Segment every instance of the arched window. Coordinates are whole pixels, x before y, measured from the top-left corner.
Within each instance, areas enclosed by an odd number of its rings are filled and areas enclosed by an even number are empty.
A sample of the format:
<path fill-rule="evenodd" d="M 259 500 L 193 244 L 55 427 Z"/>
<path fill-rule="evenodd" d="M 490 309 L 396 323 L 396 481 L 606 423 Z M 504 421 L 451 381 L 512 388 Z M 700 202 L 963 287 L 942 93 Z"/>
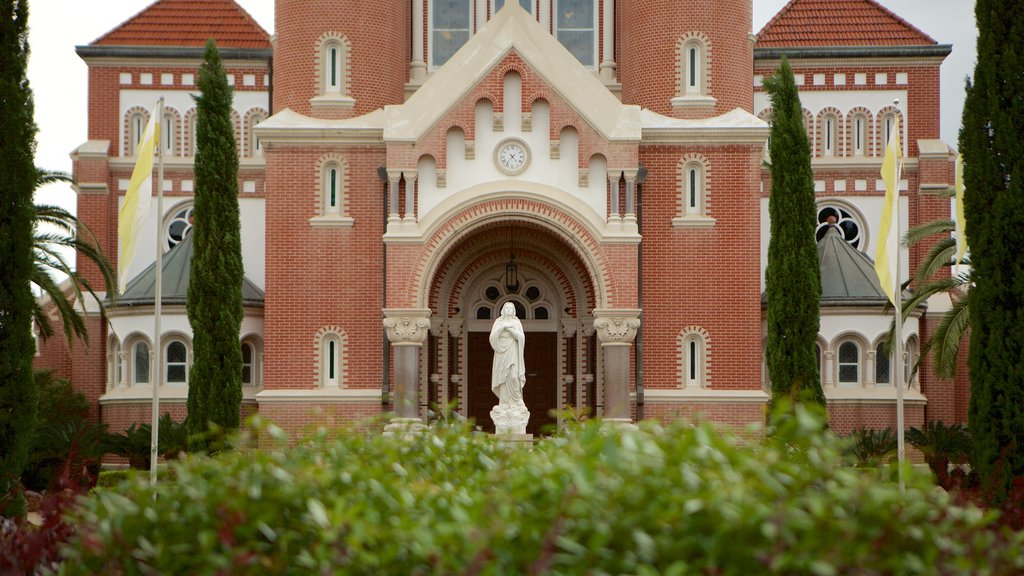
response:
<path fill-rule="evenodd" d="M 838 131 L 838 120 L 836 115 L 831 113 L 824 115 L 822 120 L 821 131 L 821 148 L 823 156 L 835 156 L 836 154 Z"/>
<path fill-rule="evenodd" d="M 149 344 L 144 341 L 137 341 L 132 348 L 132 384 L 150 384 L 150 379 L 149 375 L 150 369 L 150 357 Z"/>
<path fill-rule="evenodd" d="M 340 211 L 340 189 L 341 179 L 340 168 L 336 162 L 328 162 L 324 168 L 324 201 L 323 210 L 324 214 L 338 214 Z"/>
<path fill-rule="evenodd" d="M 196 142 L 197 136 L 197 110 L 193 107 L 186 115 L 185 124 L 187 141 L 185 147 L 185 156 L 194 156 L 196 152 L 197 146 Z"/>
<path fill-rule="evenodd" d="M 188 369 L 187 360 L 188 354 L 186 344 L 180 340 L 171 340 L 167 345 L 165 351 L 165 384 L 186 384 L 188 379 Z"/>
<path fill-rule="evenodd" d="M 889 112 L 884 115 L 881 124 L 881 139 L 882 145 L 880 155 L 884 153 L 885 148 L 888 146 L 890 137 L 896 121 L 896 117 L 895 113 Z"/>
<path fill-rule="evenodd" d="M 241 346 L 242 358 L 242 386 L 255 386 L 255 350 L 253 344 L 244 341 Z"/>
<path fill-rule="evenodd" d="M 678 212 L 673 224 L 677 226 L 695 226 L 712 225 L 715 220 L 708 215 L 708 209 L 707 205 L 709 197 L 708 182 L 708 166 L 705 158 L 695 155 L 688 155 L 679 161 L 677 166 Z"/>
<path fill-rule="evenodd" d="M 859 156 L 865 155 L 868 137 L 868 124 L 867 117 L 863 114 L 857 114 L 853 116 L 852 125 L 852 146 L 854 155 Z"/>
<path fill-rule="evenodd" d="M 350 95 L 350 76 L 351 44 L 345 36 L 334 32 L 329 32 L 320 37 L 319 44 L 319 73 L 320 77 L 318 95 L 326 97 L 346 97 Z"/>
<path fill-rule="evenodd" d="M 328 333 L 322 338 L 321 351 L 321 376 L 323 386 L 338 387 L 341 381 L 340 375 L 341 371 L 341 344 L 340 339 L 336 333 Z"/>
<path fill-rule="evenodd" d="M 129 116 L 128 125 L 128 142 L 127 155 L 132 156 L 137 155 L 137 150 L 142 141 L 143 134 L 146 126 L 146 120 L 143 112 L 134 112 Z"/>
<path fill-rule="evenodd" d="M 875 380 L 876 384 L 890 384 L 891 380 L 890 376 L 891 356 L 886 350 L 885 342 L 881 342 L 876 346 L 875 363 Z"/>
<path fill-rule="evenodd" d="M 459 48 L 467 42 L 471 34 L 473 6 L 471 0 L 433 0 L 430 6 L 430 23 L 431 27 L 430 38 L 431 66 L 439 67 L 446 63 L 455 53 Z"/>
<path fill-rule="evenodd" d="M 679 367 L 681 374 L 681 384 L 683 388 L 707 388 L 709 384 L 707 365 L 708 333 L 699 327 L 690 327 L 683 330 L 677 339 L 679 360 L 680 359 Z"/>
<path fill-rule="evenodd" d="M 555 36 L 585 67 L 595 68 L 597 57 L 597 8 L 595 0 L 556 0 L 555 11 Z"/>
<path fill-rule="evenodd" d="M 852 341 L 843 341 L 838 348 L 838 380 L 840 384 L 855 385 L 860 383 L 860 349 L 857 344 Z"/>
<path fill-rule="evenodd" d="M 175 143 L 175 133 L 176 125 L 174 115 L 165 111 L 160 129 L 161 131 L 160 137 L 161 153 L 166 156 L 176 156 Z"/>
<path fill-rule="evenodd" d="M 682 95 L 687 96 L 694 96 L 706 94 L 705 78 L 706 70 L 705 48 L 702 42 L 694 37 L 684 41 L 679 55 L 682 84 Z"/>
<path fill-rule="evenodd" d="M 194 220 L 194 207 L 190 202 L 177 207 L 172 213 L 165 225 L 165 232 L 164 241 L 166 250 L 173 248 L 190 235 Z"/>
<path fill-rule="evenodd" d="M 815 237 L 818 242 L 824 238 L 830 226 L 829 220 L 833 220 L 844 240 L 854 247 L 859 249 L 863 245 L 867 245 L 865 228 L 862 224 L 862 217 L 854 211 L 853 207 L 839 201 L 833 199 L 821 202 L 818 206 L 817 224 Z"/>
<path fill-rule="evenodd" d="M 266 114 L 262 111 L 254 111 L 249 114 L 248 121 L 246 126 L 247 146 L 247 155 L 250 157 L 258 157 L 262 156 L 262 148 L 260 139 L 256 135 L 254 129 L 259 123 L 266 119 Z"/>
<path fill-rule="evenodd" d="M 110 357 L 108 387 L 113 388 L 122 385 L 122 369 L 121 348 L 120 343 L 116 337 L 112 337 L 108 346 Z"/>

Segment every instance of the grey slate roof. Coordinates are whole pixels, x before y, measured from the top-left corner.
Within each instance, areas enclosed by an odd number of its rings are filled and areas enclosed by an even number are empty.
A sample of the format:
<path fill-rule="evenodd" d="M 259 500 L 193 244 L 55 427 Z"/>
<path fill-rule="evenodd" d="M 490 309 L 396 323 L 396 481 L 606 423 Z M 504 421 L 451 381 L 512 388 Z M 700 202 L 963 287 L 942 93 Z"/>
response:
<path fill-rule="evenodd" d="M 164 254 L 162 261 L 162 304 L 167 305 L 182 305 L 186 303 L 190 274 L 190 265 L 193 252 L 192 238 L 190 234 L 177 245 Z M 139 306 L 152 305 L 154 301 L 156 275 L 154 262 L 127 284 L 124 294 L 118 298 L 114 306 Z M 247 278 L 243 277 L 242 293 L 243 306 L 264 307 L 264 292 Z"/>
<path fill-rule="evenodd" d="M 872 259 L 846 242 L 835 226 L 831 226 L 818 244 L 818 254 L 821 276 L 822 292 L 821 305 L 876 305 L 885 303 L 887 298 L 880 288 Z"/>

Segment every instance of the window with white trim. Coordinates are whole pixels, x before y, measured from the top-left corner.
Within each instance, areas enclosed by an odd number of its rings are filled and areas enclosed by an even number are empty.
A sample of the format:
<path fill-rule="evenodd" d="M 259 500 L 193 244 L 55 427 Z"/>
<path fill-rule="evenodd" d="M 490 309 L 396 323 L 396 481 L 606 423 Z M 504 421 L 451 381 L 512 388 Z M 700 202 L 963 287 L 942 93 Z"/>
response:
<path fill-rule="evenodd" d="M 704 188 L 703 168 L 702 165 L 696 162 L 690 162 L 685 166 L 684 180 L 684 204 L 685 214 L 690 215 L 698 215 L 703 213 L 702 206 L 702 200 Z"/>
<path fill-rule="evenodd" d="M 128 140 L 127 155 L 132 156 L 137 155 L 139 145 L 141 144 L 146 124 L 145 115 L 141 112 L 136 112 L 129 115 L 128 126 Z"/>
<path fill-rule="evenodd" d="M 822 120 L 821 145 L 822 154 L 825 156 L 836 156 L 838 129 L 838 120 L 835 114 L 830 113 L 825 115 Z"/>
<path fill-rule="evenodd" d="M 254 387 L 256 384 L 256 354 L 254 345 L 248 341 L 241 344 L 242 362 L 242 386 Z"/>
<path fill-rule="evenodd" d="M 679 78 L 679 91 L 681 96 L 701 96 L 707 94 L 707 68 L 708 64 L 707 47 L 700 37 L 693 36 L 681 40 L 677 48 L 677 63 Z"/>
<path fill-rule="evenodd" d="M 885 343 L 881 342 L 877 344 L 875 352 L 875 384 L 891 384 L 890 374 L 891 362 L 891 355 L 887 352 Z"/>
<path fill-rule="evenodd" d="M 338 162 L 329 162 L 324 165 L 323 179 L 324 177 L 323 187 L 324 191 L 323 210 L 324 215 L 340 213 L 341 195 L 341 171 Z"/>
<path fill-rule="evenodd" d="M 677 338 L 679 367 L 682 388 L 691 389 L 707 388 L 709 385 L 707 359 L 708 345 L 707 333 L 701 328 L 694 326 L 683 330 Z"/>
<path fill-rule="evenodd" d="M 175 131 L 176 125 L 174 115 L 171 113 L 165 112 L 162 120 L 160 137 L 161 153 L 165 156 L 176 156 L 175 143 Z"/>
<path fill-rule="evenodd" d="M 150 351 L 148 342 L 144 341 L 137 341 L 132 348 L 132 384 L 150 384 Z"/>
<path fill-rule="evenodd" d="M 557 40 L 565 47 L 585 66 L 589 68 L 596 68 L 597 54 L 597 4 L 595 0 L 556 0 L 554 29 Z"/>
<path fill-rule="evenodd" d="M 184 341 L 176 339 L 170 341 L 165 348 L 165 384 L 186 384 L 188 380 L 188 350 Z"/>
<path fill-rule="evenodd" d="M 855 342 L 848 340 L 841 343 L 838 348 L 837 358 L 838 360 L 838 382 L 843 385 L 856 385 L 860 383 L 860 348 Z"/>
<path fill-rule="evenodd" d="M 853 116 L 852 125 L 852 146 L 854 155 L 859 156 L 864 156 L 866 149 L 868 137 L 868 124 L 867 117 L 863 114 L 857 114 Z"/>
<path fill-rule="evenodd" d="M 881 133 L 882 150 L 880 154 L 884 154 L 884 149 L 888 146 L 891 133 L 895 124 L 896 116 L 895 114 L 890 112 L 884 115 L 882 123 L 882 135 Z"/>
<path fill-rule="evenodd" d="M 321 380 L 323 386 L 339 387 L 341 380 L 340 376 L 341 370 L 341 342 L 339 336 L 334 333 L 328 333 L 323 336 L 321 343 Z"/>
<path fill-rule="evenodd" d="M 246 128 L 248 148 L 248 157 L 258 157 L 262 156 L 262 147 L 260 138 L 256 135 L 254 130 L 257 125 L 266 119 L 266 114 L 261 111 L 257 111 L 250 114 Z"/>
<path fill-rule="evenodd" d="M 677 226 L 699 226 L 712 225 L 715 220 L 708 215 L 709 190 L 708 185 L 708 165 L 705 158 L 695 155 L 688 155 L 680 160 L 677 166 L 677 198 L 678 212 L 672 223 Z"/>
<path fill-rule="evenodd" d="M 120 343 L 115 336 L 109 340 L 108 349 L 110 354 L 108 372 L 109 376 L 108 381 L 108 388 L 113 388 L 119 386 L 122 382 L 121 378 L 122 374 L 121 347 Z"/>
<path fill-rule="evenodd" d="M 430 7 L 430 62 L 433 67 L 439 67 L 446 63 L 468 40 L 472 32 L 472 25 L 473 3 L 469 0 L 432 0 Z"/>
<path fill-rule="evenodd" d="M 190 201 L 175 208 L 168 219 L 164 227 L 165 231 L 164 242 L 165 250 L 169 250 L 177 245 L 190 235 L 194 222 L 194 206 Z"/>

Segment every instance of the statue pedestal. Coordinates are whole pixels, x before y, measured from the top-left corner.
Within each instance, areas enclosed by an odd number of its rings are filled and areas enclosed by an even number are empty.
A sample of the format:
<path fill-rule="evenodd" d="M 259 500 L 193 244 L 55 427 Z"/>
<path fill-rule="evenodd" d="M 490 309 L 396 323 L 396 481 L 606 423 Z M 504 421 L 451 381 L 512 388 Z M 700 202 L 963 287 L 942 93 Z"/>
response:
<path fill-rule="evenodd" d="M 530 417 L 530 413 L 525 406 L 513 407 L 502 407 L 500 404 L 491 410 L 490 415 L 495 425 L 497 435 L 526 435 L 526 426 Z"/>
<path fill-rule="evenodd" d="M 501 445 L 508 447 L 524 446 L 527 447 L 532 446 L 534 440 L 532 434 L 525 434 L 497 433 L 495 436 Z"/>

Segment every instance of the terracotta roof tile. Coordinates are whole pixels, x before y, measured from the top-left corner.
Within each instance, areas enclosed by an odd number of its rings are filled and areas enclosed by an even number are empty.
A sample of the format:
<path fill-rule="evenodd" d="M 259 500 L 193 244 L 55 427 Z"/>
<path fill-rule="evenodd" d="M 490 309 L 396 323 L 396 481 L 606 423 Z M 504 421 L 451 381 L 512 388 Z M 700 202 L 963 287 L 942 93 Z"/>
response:
<path fill-rule="evenodd" d="M 792 0 L 766 24 L 758 34 L 757 48 L 781 47 L 842 46 L 896 46 L 937 44 L 935 40 L 873 0 Z"/>
<path fill-rule="evenodd" d="M 215 39 L 219 47 L 246 48 L 271 48 L 269 34 L 242 8 L 232 0 L 158 0 L 91 44 L 93 45 L 162 46 L 203 46 L 209 37 Z"/>

